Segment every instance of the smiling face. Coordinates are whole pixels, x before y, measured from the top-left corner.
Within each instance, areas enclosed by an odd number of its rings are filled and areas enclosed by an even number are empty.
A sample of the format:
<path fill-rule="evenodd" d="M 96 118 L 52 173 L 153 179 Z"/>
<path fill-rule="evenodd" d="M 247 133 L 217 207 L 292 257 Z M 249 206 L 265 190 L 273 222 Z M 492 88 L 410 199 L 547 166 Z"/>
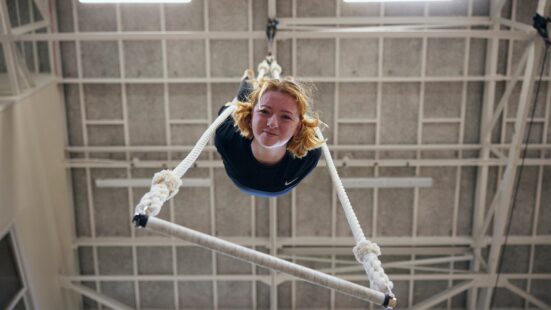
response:
<path fill-rule="evenodd" d="M 254 106 L 251 121 L 251 125 L 254 138 L 259 145 L 266 148 L 271 148 L 286 147 L 288 142 L 300 129 L 300 116 L 296 101 L 293 97 L 288 94 L 274 90 L 269 90 L 262 95 L 258 103 Z"/>

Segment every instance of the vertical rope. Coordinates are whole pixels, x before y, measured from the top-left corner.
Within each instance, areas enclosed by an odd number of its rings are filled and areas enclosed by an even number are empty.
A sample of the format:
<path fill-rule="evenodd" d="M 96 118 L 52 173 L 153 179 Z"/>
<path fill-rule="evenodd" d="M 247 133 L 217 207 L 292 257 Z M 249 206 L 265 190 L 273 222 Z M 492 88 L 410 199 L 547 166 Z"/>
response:
<path fill-rule="evenodd" d="M 371 288 L 387 293 L 392 296 L 393 284 L 385 273 L 381 263 L 378 257 L 381 253 L 378 245 L 366 239 L 341 180 L 339 176 L 328 147 L 325 142 L 321 147 L 333 182 L 343 209 L 356 243 L 353 252 L 358 262 L 362 264 L 369 279 Z M 320 129 L 316 127 L 316 133 L 320 139 L 324 139 Z"/>
<path fill-rule="evenodd" d="M 342 206 L 345 213 L 346 218 L 352 231 L 356 244 L 366 240 L 365 236 L 357 218 L 345 190 L 337 171 L 328 147 L 324 142 L 321 147 L 332 179 L 337 191 L 338 196 Z M 320 139 L 324 139 L 323 135 L 320 129 L 316 127 L 316 133 Z"/>

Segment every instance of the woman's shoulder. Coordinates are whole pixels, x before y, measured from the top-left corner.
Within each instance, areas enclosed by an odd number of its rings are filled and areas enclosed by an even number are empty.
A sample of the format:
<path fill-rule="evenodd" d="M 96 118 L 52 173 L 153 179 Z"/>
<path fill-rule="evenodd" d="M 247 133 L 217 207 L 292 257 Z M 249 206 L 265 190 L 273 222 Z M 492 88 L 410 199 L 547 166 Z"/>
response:
<path fill-rule="evenodd" d="M 308 166 L 317 165 L 317 163 L 321 157 L 321 148 L 316 148 L 307 152 L 307 154 L 301 158 L 294 157 L 294 156 L 290 154 L 288 155 L 292 157 L 292 161 L 293 161 L 300 166 Z"/>
<path fill-rule="evenodd" d="M 320 159 L 322 152 L 321 147 L 320 147 L 313 149 L 308 151 L 308 152 L 305 157 L 302 157 L 307 159 L 307 161 L 311 161 L 315 160 L 316 162 Z"/>
<path fill-rule="evenodd" d="M 243 142 L 243 138 L 240 133 L 238 128 L 236 127 L 233 119 L 230 114 L 230 116 L 220 124 L 216 131 L 215 138 L 215 144 L 218 149 L 222 147 L 227 149 L 231 149 L 236 147 L 240 147 Z"/>
<path fill-rule="evenodd" d="M 216 132 L 216 139 L 220 138 L 222 136 L 226 136 L 227 134 L 231 134 L 231 130 L 234 126 L 234 124 L 233 120 L 231 116 L 229 116 L 217 127 Z M 222 106 L 218 112 L 218 116 L 219 115 L 228 107 L 226 106 Z"/>

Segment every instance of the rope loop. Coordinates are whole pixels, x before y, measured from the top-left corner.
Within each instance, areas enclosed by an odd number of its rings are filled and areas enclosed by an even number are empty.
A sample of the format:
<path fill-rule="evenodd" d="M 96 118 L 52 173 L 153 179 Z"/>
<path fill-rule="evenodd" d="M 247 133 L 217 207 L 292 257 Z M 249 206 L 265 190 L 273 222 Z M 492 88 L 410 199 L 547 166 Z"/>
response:
<path fill-rule="evenodd" d="M 364 269 L 368 276 L 371 288 L 388 294 L 393 295 L 392 292 L 393 284 L 388 277 L 385 272 L 383 268 L 381 263 L 375 254 L 371 253 L 365 256 L 365 260 L 363 264 Z"/>
<path fill-rule="evenodd" d="M 387 276 L 381 262 L 377 256 L 381 255 L 381 248 L 374 242 L 367 240 L 361 240 L 352 250 L 358 262 L 363 265 L 369 279 L 369 286 L 373 289 L 387 293 L 392 293 L 392 289 L 394 285 Z"/>
<path fill-rule="evenodd" d="M 144 195 L 135 209 L 135 214 L 145 214 L 153 216 L 156 216 L 160 211 L 164 202 L 173 197 L 177 194 L 182 183 L 181 179 L 176 176 L 171 170 L 162 170 L 154 175 L 150 191 Z"/>
<path fill-rule="evenodd" d="M 152 187 L 157 184 L 164 184 L 169 192 L 168 199 L 172 198 L 177 194 L 182 183 L 181 179 L 176 176 L 172 171 L 167 169 L 156 173 L 153 177 L 152 182 Z"/>
<path fill-rule="evenodd" d="M 358 242 L 356 246 L 353 248 L 353 252 L 357 261 L 362 264 L 364 260 L 364 258 L 367 254 L 372 253 L 376 255 L 376 256 L 380 256 L 381 255 L 381 251 L 379 246 L 375 243 L 368 240 L 365 240 Z"/>
<path fill-rule="evenodd" d="M 257 69 L 258 72 L 263 72 L 263 75 L 270 72 L 270 70 L 271 60 L 269 63 L 269 57 L 263 60 L 263 61 L 258 64 Z"/>
<path fill-rule="evenodd" d="M 370 283 L 370 287 L 379 291 L 390 294 L 393 287 L 393 284 L 386 274 L 378 257 L 381 253 L 380 248 L 377 244 L 368 240 L 362 240 L 353 248 L 353 252 L 358 262 L 362 264 L 368 276 Z"/>

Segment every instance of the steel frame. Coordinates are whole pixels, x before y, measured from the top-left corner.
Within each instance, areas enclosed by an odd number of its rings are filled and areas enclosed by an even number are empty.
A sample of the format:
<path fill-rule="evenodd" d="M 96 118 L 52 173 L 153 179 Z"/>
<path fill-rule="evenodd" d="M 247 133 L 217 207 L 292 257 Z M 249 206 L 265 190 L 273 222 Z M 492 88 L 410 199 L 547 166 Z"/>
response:
<path fill-rule="evenodd" d="M 335 38 L 336 77 L 309 77 L 313 81 L 335 83 L 335 145 L 331 147 L 336 159 L 341 151 L 375 151 L 375 160 L 340 159 L 335 162 L 340 167 L 374 167 L 374 175 L 379 176 L 379 167 L 414 166 L 418 175 L 422 167 L 446 166 L 457 167 L 456 179 L 461 180 L 461 167 L 478 167 L 477 188 L 472 238 L 457 236 L 458 187 L 454 203 L 454 223 L 452 237 L 418 237 L 415 224 L 412 230 L 412 238 L 377 237 L 377 224 L 375 218 L 372 227 L 372 239 L 384 245 L 383 252 L 409 256 L 409 260 L 387 265 L 397 267 L 411 267 L 410 274 L 394 275 L 393 279 L 411 282 L 406 304 L 419 309 L 427 308 L 468 289 L 468 309 L 487 308 L 491 297 L 503 240 L 504 231 L 520 149 L 524 146 L 522 141 L 533 82 L 533 72 L 538 63 L 538 50 L 533 43 L 526 51 L 515 71 L 502 75 L 497 74 L 499 40 L 535 40 L 535 36 L 530 27 L 515 21 L 514 12 L 510 20 L 500 17 L 505 0 L 492 0 L 490 18 L 472 17 L 472 0 L 469 0 L 469 16 L 462 18 L 421 17 L 417 18 L 384 17 L 367 20 L 340 16 L 340 1 L 336 6 L 338 18 L 305 18 L 297 17 L 297 3 L 292 0 L 292 17 L 281 19 L 282 30 L 277 39 L 291 39 L 293 51 L 292 74 L 296 74 L 296 40 L 304 38 Z M 167 146 L 131 146 L 129 142 L 128 111 L 125 93 L 126 83 L 160 83 L 164 85 L 164 107 L 166 120 L 170 119 L 168 101 L 168 83 L 206 83 L 208 92 L 208 112 L 204 119 L 189 123 L 211 123 L 211 83 L 235 83 L 237 78 L 212 77 L 210 73 L 210 39 L 247 39 L 249 48 L 249 65 L 254 67 L 253 40 L 265 38 L 263 31 L 252 31 L 252 0 L 248 2 L 248 32 L 209 32 L 209 0 L 204 1 L 205 32 L 166 32 L 163 4 L 160 8 L 161 31 L 152 33 L 122 32 L 120 5 L 116 6 L 118 33 L 82 33 L 75 22 L 75 33 L 29 33 L 44 27 L 51 31 L 48 10 L 40 0 L 34 0 L 45 21 L 14 28 L 9 27 L 5 0 L 0 9 L 3 29 L 0 39 L 5 53 L 13 96 L 0 98 L 0 105 L 18 101 L 41 85 L 34 86 L 14 47 L 15 42 L 49 41 L 51 58 L 53 45 L 65 41 L 74 42 L 79 56 L 81 41 L 112 40 L 118 43 L 121 78 L 93 79 L 83 77 L 81 59 L 77 57 L 78 78 L 59 78 L 60 84 L 78 84 L 85 147 L 67 146 L 68 153 L 83 154 L 84 160 L 67 160 L 66 168 L 84 168 L 87 182 L 89 212 L 93 215 L 93 205 L 91 169 L 95 167 L 126 167 L 127 178 L 132 179 L 132 167 L 152 167 L 171 166 L 175 161 L 172 152 L 188 150 L 189 146 L 171 146 L 169 121 L 165 127 Z M 338 118 L 340 82 L 375 82 L 380 95 L 383 83 L 402 82 L 419 82 L 421 86 L 420 100 L 422 109 L 425 83 L 433 81 L 454 81 L 463 83 L 461 118 L 431 119 L 419 116 L 418 137 L 422 137 L 423 125 L 429 123 L 459 124 L 460 130 L 459 145 L 426 145 L 419 139 L 417 145 L 380 145 L 380 134 L 378 129 L 374 146 L 346 146 L 338 143 L 339 124 L 372 124 L 380 128 L 379 115 L 375 120 Z M 178 304 L 177 282 L 207 280 L 213 283 L 213 304 L 218 308 L 217 280 L 251 281 L 253 305 L 257 305 L 255 280 L 270 284 L 271 308 L 277 309 L 277 285 L 290 279 L 278 274 L 257 275 L 254 267 L 251 275 L 235 276 L 217 275 L 216 254 L 212 255 L 213 263 L 212 276 L 176 276 L 176 247 L 189 245 L 168 239 L 138 237 L 132 228 L 130 238 L 98 238 L 95 231 L 95 218 L 90 218 L 92 233 L 91 239 L 75 238 L 74 247 L 92 246 L 95 275 L 66 277 L 63 286 L 112 307 L 117 303 L 101 294 L 100 281 L 134 281 L 136 304 L 140 307 L 139 282 L 160 279 L 173 281 L 176 308 Z M 423 38 L 423 69 L 420 77 L 383 77 L 380 57 L 377 77 L 355 78 L 339 76 L 340 38 L 369 38 L 379 39 L 379 53 L 383 52 L 383 41 L 387 38 Z M 330 255 L 331 266 L 328 271 L 339 272 L 346 269 L 337 266 L 337 255 L 350 255 L 351 238 L 337 237 L 335 223 L 337 201 L 333 190 L 332 238 L 311 238 L 297 236 L 297 220 L 293 211 L 291 236 L 287 238 L 277 237 L 277 200 L 270 200 L 269 238 L 256 236 L 256 214 L 251 212 L 252 238 L 229 238 L 240 244 L 267 247 L 270 252 L 293 260 L 318 259 L 322 254 Z M 116 124 L 124 126 L 124 147 L 88 147 L 87 124 L 108 125 L 113 123 L 87 120 L 84 104 L 83 83 L 120 83 L 123 95 L 123 119 Z M 465 57 L 463 75 L 454 77 L 432 77 L 425 74 L 427 39 L 432 37 L 465 38 L 467 53 L 472 38 L 487 38 L 486 71 L 483 76 L 471 76 L 467 74 L 469 56 Z M 167 78 L 166 41 L 170 39 L 189 39 L 204 40 L 206 49 L 206 78 Z M 135 79 L 124 77 L 124 40 L 161 40 L 163 56 L 163 78 Z M 507 244 L 530 245 L 530 275 L 502 274 L 497 286 L 506 288 L 531 303 L 541 308 L 550 307 L 529 293 L 532 279 L 551 279 L 548 274 L 531 274 L 535 244 L 551 244 L 551 237 L 537 235 L 535 224 L 530 237 L 511 236 Z M 480 145 L 463 145 L 466 88 L 467 82 L 485 82 L 484 105 Z M 172 247 L 174 275 L 163 277 L 139 276 L 137 272 L 137 246 L 163 245 Z M 132 246 L 133 276 L 99 276 L 97 249 L 101 246 Z M 448 280 L 448 290 L 413 306 L 413 286 L 415 281 Z M 499 121 L 500 112 L 504 115 L 502 125 L 514 122 L 516 130 L 511 143 L 492 144 L 488 133 Z M 485 213 L 489 167 L 502 168 L 500 187 L 489 213 Z M 418 258 L 423 252 L 442 256 L 429 262 L 449 263 L 449 273 L 421 274 L 424 259 Z M 522 93 L 516 118 L 506 117 L 505 107 L 515 84 L 523 73 Z M 538 219 L 543 167 L 551 165 L 542 151 L 540 157 L 528 159 L 526 164 L 539 167 L 537 197 L 534 224 Z M 167 153 L 167 161 L 137 162 L 131 158 L 132 152 L 160 152 Z M 425 159 L 420 153 L 429 150 L 456 150 L 460 159 Z M 417 158 L 410 160 L 392 160 L 381 158 L 380 151 L 414 151 Z M 212 146 L 207 149 L 209 159 L 197 163 L 209 171 L 208 180 L 214 180 L 214 169 L 222 165 L 214 159 Z M 96 152 L 118 152 L 126 154 L 124 162 L 98 161 L 93 158 Z M 210 188 L 211 234 L 216 233 L 214 184 Z M 473 263 L 470 273 L 457 273 L 453 263 L 464 259 Z M 496 82 L 507 81 L 506 91 L 495 110 Z M 99 293 L 71 281 L 95 281 Z M 545 136 L 543 144 L 527 146 L 530 150 L 547 150 L 551 148 Z M 520 289 L 509 282 L 514 279 L 527 279 L 527 290 Z M 276 16 L 276 0 L 268 0 L 268 16 Z M 343 278 L 364 282 L 366 276 L 343 274 Z M 417 220 L 419 190 L 415 189 L 414 225 Z M 479 157 L 474 159 L 463 158 L 463 152 L 480 151 Z M 480 249 L 490 246 L 488 263 L 482 258 Z M 129 187 L 129 215 L 133 210 L 133 190 Z M 494 219 L 493 239 L 484 233 Z M 292 304 L 296 308 L 295 281 L 292 280 Z M 352 24 L 369 26 L 356 31 L 345 27 Z M 374 189 L 374 217 L 376 218 L 378 189 Z M 537 120 L 547 131 L 549 120 L 543 118 Z M 292 210 L 297 211 L 295 192 L 291 196 Z M 488 26 L 490 30 L 472 30 L 472 26 Z M 539 0 L 539 9 L 543 14 L 546 1 Z M 73 5 L 73 19 L 78 22 L 78 11 Z M 174 219 L 174 204 L 170 203 L 170 219 Z M 335 294 L 331 293 L 330 306 L 335 308 Z M 451 27 L 465 27 L 460 30 L 432 29 Z M 511 71 L 511 49 L 510 43 L 508 71 Z M 546 112 L 548 116 L 550 95 L 548 90 Z M 377 99 L 378 113 L 382 103 L 379 95 Z M 320 29 L 319 25 L 331 25 L 331 29 Z M 468 281 L 453 286 L 451 281 Z M 381 17 L 385 8 L 380 5 Z M 500 30 L 503 25 L 511 30 Z M 417 246 L 417 251 L 406 246 Z M 256 205 L 253 197 L 250 205 Z"/>
<path fill-rule="evenodd" d="M 131 310 L 132 308 L 118 301 L 103 294 L 98 293 L 97 291 L 85 286 L 81 284 L 71 282 L 68 278 L 61 277 L 60 285 L 64 288 L 70 290 L 96 301 L 102 305 L 115 309 Z"/>

